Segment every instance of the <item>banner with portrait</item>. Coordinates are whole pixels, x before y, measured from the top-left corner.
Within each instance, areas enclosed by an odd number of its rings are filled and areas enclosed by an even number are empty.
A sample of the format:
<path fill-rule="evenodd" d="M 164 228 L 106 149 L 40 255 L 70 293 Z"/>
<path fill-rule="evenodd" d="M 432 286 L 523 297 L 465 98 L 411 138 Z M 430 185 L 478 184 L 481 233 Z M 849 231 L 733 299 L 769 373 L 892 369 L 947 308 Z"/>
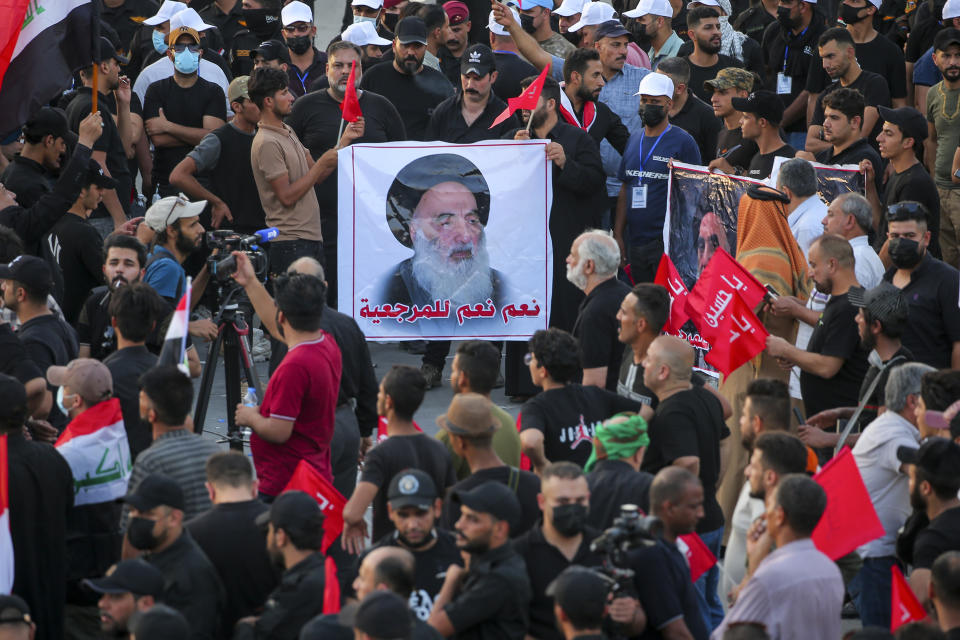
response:
<path fill-rule="evenodd" d="M 552 170 L 545 153 L 546 141 L 490 141 L 467 145 L 411 141 L 375 144 L 353 144 L 338 154 L 338 310 L 354 318 L 369 340 L 386 341 L 421 339 L 525 339 L 548 326 L 552 271 L 552 257 L 548 223 L 552 197 Z"/>

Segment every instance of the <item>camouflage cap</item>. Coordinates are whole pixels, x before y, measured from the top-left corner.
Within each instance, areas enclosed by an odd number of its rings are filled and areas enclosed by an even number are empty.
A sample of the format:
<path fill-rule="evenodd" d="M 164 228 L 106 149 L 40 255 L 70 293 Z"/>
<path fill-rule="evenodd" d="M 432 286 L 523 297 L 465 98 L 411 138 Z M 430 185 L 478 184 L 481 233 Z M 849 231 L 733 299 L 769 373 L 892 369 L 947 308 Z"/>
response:
<path fill-rule="evenodd" d="M 704 90 L 711 94 L 713 90 L 723 90 L 734 88 L 749 92 L 753 90 L 754 80 L 754 76 L 752 72 L 741 68 L 733 67 L 727 67 L 718 72 L 715 78 L 704 82 Z"/>

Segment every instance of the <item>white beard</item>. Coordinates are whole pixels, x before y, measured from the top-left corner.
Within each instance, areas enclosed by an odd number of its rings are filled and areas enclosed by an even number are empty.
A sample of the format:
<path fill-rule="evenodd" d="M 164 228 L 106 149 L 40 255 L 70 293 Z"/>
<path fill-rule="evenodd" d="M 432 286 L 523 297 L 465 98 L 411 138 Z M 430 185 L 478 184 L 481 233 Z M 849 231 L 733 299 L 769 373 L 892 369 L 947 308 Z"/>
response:
<path fill-rule="evenodd" d="M 453 250 L 471 249 L 474 257 L 455 263 L 452 267 L 448 260 L 448 255 L 441 255 L 436 242 L 425 239 L 419 234 L 415 234 L 413 240 L 414 256 L 412 262 L 412 274 L 417 283 L 428 292 L 432 299 L 449 300 L 453 306 L 481 303 L 493 296 L 493 286 L 484 235 L 481 235 L 476 246 L 460 245 Z"/>
<path fill-rule="evenodd" d="M 583 268 L 585 265 L 585 261 L 581 260 L 578 264 L 578 266 L 573 268 L 568 264 L 566 268 L 566 279 L 580 290 L 584 290 L 587 285 L 587 277 L 583 272 Z"/>

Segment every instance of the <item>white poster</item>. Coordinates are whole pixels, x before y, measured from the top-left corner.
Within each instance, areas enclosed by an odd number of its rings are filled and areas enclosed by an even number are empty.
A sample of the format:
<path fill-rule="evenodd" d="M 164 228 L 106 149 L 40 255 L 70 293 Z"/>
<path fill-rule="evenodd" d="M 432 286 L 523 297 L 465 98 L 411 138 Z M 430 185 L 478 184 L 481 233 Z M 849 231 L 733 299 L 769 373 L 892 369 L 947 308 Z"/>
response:
<path fill-rule="evenodd" d="M 552 264 L 551 245 L 548 227 L 552 193 L 551 168 L 545 153 L 546 141 L 489 141 L 469 145 L 411 142 L 354 145 L 339 151 L 338 274 L 338 310 L 353 317 L 370 340 L 392 341 L 411 339 L 523 339 L 548 326 Z"/>

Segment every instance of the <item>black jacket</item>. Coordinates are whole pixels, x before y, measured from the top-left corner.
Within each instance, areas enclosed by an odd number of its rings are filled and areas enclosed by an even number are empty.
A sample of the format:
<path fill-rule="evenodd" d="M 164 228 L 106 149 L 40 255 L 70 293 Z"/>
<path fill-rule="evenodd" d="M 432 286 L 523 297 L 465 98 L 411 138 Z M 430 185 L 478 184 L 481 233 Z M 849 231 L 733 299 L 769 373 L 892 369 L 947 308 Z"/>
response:
<path fill-rule="evenodd" d="M 264 611 L 254 624 L 238 624 L 234 636 L 234 640 L 270 639 L 275 640 L 296 640 L 302 627 L 315 616 L 322 614 L 325 588 L 324 555 L 315 553 L 285 571 L 277 588 L 272 591 L 267 599 Z"/>
<path fill-rule="evenodd" d="M 439 140 L 451 143 L 468 144 L 484 140 L 499 139 L 507 132 L 516 129 L 519 124 L 516 116 L 512 115 L 492 129 L 490 127 L 496 118 L 507 108 L 507 104 L 491 91 L 489 98 L 483 112 L 471 125 L 467 125 L 462 114 L 463 91 L 458 92 L 441 102 L 434 110 L 426 127 L 425 140 Z"/>
<path fill-rule="evenodd" d="M 619 154 L 623 154 L 630 136 L 630 132 L 616 113 L 612 111 L 606 103 L 599 101 L 595 101 L 596 110 L 593 123 L 587 132 L 596 142 L 598 147 L 605 138 Z M 574 115 L 583 123 L 583 111 Z"/>
<path fill-rule="evenodd" d="M 38 162 L 18 154 L 0 175 L 0 182 L 10 191 L 16 194 L 17 202 L 23 206 L 28 208 L 34 204 L 45 194 L 50 192 L 54 177 Z"/>

